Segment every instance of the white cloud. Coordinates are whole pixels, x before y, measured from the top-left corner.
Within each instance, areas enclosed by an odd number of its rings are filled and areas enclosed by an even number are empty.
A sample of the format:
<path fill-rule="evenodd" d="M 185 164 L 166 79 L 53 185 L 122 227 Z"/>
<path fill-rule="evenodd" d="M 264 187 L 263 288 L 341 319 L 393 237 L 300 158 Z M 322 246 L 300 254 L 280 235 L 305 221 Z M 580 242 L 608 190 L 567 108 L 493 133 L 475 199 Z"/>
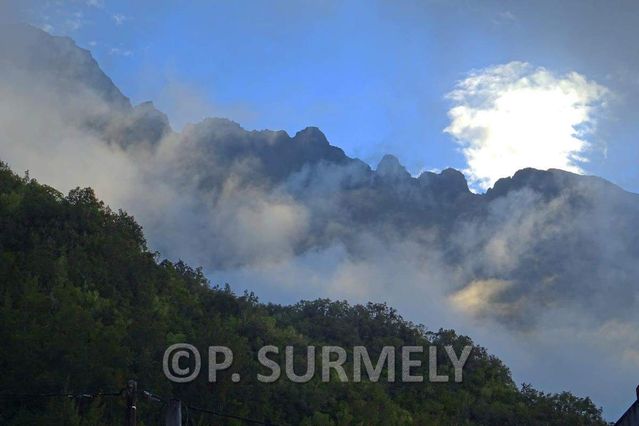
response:
<path fill-rule="evenodd" d="M 125 56 L 127 57 L 132 56 L 133 52 L 131 50 L 119 48 L 115 47 L 117 48 L 112 48 L 109 50 L 109 54 L 112 55 L 121 56 Z"/>
<path fill-rule="evenodd" d="M 55 28 L 51 25 L 47 23 L 43 23 L 43 24 L 36 25 L 44 31 L 49 33 L 53 33 L 55 30 Z"/>
<path fill-rule="evenodd" d="M 72 13 L 65 23 L 65 27 L 70 31 L 75 31 L 79 29 L 84 26 L 87 22 L 82 12 L 77 11 L 77 12 Z"/>
<path fill-rule="evenodd" d="M 488 279 L 484 280 L 476 280 L 471 282 L 465 287 L 452 294 L 449 299 L 453 307 L 462 312 L 476 316 L 482 316 L 497 315 L 508 316 L 513 314 L 518 308 L 517 303 L 509 303 L 499 302 L 498 300 L 501 295 L 513 286 L 513 281 L 495 279 Z"/>
<path fill-rule="evenodd" d="M 129 20 L 129 17 L 126 16 L 121 14 L 114 14 L 112 17 L 116 25 L 119 26 L 123 24 L 128 20 Z"/>
<path fill-rule="evenodd" d="M 88 6 L 99 8 L 102 8 L 104 5 L 104 1 L 102 0 L 87 0 L 86 3 L 87 7 Z"/>
<path fill-rule="evenodd" d="M 495 18 L 494 17 L 492 21 L 494 25 L 510 24 L 515 23 L 518 19 L 516 15 L 510 11 L 506 10 L 506 11 L 499 12 Z"/>
<path fill-rule="evenodd" d="M 586 136 L 593 131 L 595 110 L 603 104 L 609 90 L 575 72 L 559 75 L 544 68 L 536 68 L 527 63 L 512 62 L 472 72 L 466 79 L 458 82 L 454 90 L 446 96 L 455 103 L 448 113 L 451 123 L 444 131 L 453 136 L 461 147 L 467 162 L 466 172 L 474 189 L 487 189 L 499 178 L 512 175 L 515 171 L 527 167 L 543 169 L 558 168 L 578 173 L 583 173 L 581 166 L 587 160 L 584 155 L 589 146 Z"/>

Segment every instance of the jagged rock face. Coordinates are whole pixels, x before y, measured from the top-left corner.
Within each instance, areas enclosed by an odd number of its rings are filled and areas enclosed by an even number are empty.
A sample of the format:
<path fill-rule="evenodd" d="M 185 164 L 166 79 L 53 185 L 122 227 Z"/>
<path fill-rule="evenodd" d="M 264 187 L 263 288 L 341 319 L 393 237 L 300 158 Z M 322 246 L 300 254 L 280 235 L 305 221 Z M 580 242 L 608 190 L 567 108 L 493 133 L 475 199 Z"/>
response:
<path fill-rule="evenodd" d="M 535 309 L 587 300 L 601 316 L 615 304 L 621 316 L 635 308 L 635 280 L 639 272 L 639 196 L 628 193 L 603 180 L 555 170 L 541 171 L 527 168 L 499 181 L 485 194 L 472 194 L 462 173 L 450 168 L 439 173 L 425 172 L 415 179 L 391 154 L 383 157 L 375 170 L 332 145 L 317 127 L 309 127 L 292 136 L 283 131 L 248 131 L 228 119 L 210 118 L 188 126 L 180 133 L 172 133 L 165 115 L 146 102 L 133 108 L 128 100 L 99 68 L 89 52 L 78 48 L 70 39 L 55 37 L 29 27 L 18 27 L 18 42 L 0 38 L 0 68 L 3 74 L 0 90 L 32 98 L 53 109 L 64 98 L 67 119 L 106 144 L 121 146 L 140 171 L 142 189 L 127 195 L 135 201 L 128 207 L 166 254 L 180 257 L 185 246 L 198 252 L 196 261 L 211 270 L 256 264 L 266 257 L 269 261 L 340 245 L 353 257 L 369 256 L 369 240 L 383 247 L 409 242 L 416 263 L 436 251 L 441 270 L 450 271 L 451 291 L 482 289 L 490 282 L 499 283 L 499 293 L 491 292 L 474 308 L 479 315 L 490 315 L 522 324 L 533 321 Z M 160 206 L 173 212 L 173 217 L 154 207 L 156 189 L 164 199 Z M 146 150 L 143 156 L 135 156 L 138 150 Z"/>
<path fill-rule="evenodd" d="M 394 182 L 407 180 L 411 177 L 405 167 L 401 165 L 399 161 L 394 155 L 386 154 L 381 160 L 378 165 L 376 171 L 377 176 L 386 181 Z"/>
<path fill-rule="evenodd" d="M 7 36 L 0 37 L 0 66 L 4 72 L 22 73 L 33 82 L 32 78 L 37 77 L 36 81 L 44 79 L 50 87 L 58 87 L 60 94 L 76 94 L 80 91 L 87 90 L 91 91 L 113 108 L 126 110 L 131 108 L 130 102 L 101 70 L 89 51 L 78 47 L 73 40 L 67 37 L 54 37 L 36 28 L 30 26 L 14 24 L 6 24 L 0 33 Z"/>
<path fill-rule="evenodd" d="M 238 124 L 230 120 L 218 118 L 208 118 L 199 123 L 188 125 L 179 139 L 184 148 L 181 160 L 186 168 L 197 171 L 201 177 L 200 186 L 205 189 L 218 186 L 228 179 L 234 178 L 240 186 L 272 187 L 282 183 L 290 176 L 301 171 L 305 167 L 311 167 L 321 163 L 344 165 L 352 161 L 338 148 L 330 145 L 324 135 L 319 129 L 310 127 L 299 132 L 293 138 L 283 131 L 247 131 Z"/>

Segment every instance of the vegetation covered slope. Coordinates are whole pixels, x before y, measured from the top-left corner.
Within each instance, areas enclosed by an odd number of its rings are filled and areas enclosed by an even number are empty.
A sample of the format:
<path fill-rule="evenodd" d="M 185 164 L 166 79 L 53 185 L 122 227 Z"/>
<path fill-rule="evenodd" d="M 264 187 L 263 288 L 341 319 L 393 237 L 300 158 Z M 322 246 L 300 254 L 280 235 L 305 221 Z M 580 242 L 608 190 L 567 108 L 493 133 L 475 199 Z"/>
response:
<path fill-rule="evenodd" d="M 406 321 L 387 305 L 371 304 L 363 306 L 325 300 L 307 301 L 291 306 L 263 305 L 251 294 L 236 296 L 227 288 L 212 287 L 200 271 L 179 262 L 160 261 L 146 246 L 141 227 L 125 212 L 114 212 L 97 200 L 91 189 L 75 189 L 66 196 L 31 179 L 18 177 L 5 164 L 0 164 L 0 369 L 0 423 L 11 425 L 121 424 L 124 411 L 123 397 L 72 398 L 47 397 L 43 394 L 115 392 L 133 377 L 142 389 L 164 396 L 176 396 L 191 405 L 282 424 L 340 424 L 383 425 L 401 424 L 566 425 L 604 424 L 600 412 L 588 398 L 578 398 L 568 393 L 549 395 L 525 386 L 518 390 L 504 364 L 476 345 L 464 370 L 464 383 L 355 383 L 319 383 L 319 375 L 308 384 L 295 384 L 283 379 L 273 384 L 259 384 L 255 379 L 257 372 L 268 373 L 257 363 L 257 350 L 265 344 L 280 346 L 341 345 L 347 348 L 364 344 L 375 358 L 382 346 L 450 344 L 458 349 L 472 341 L 450 330 L 430 331 Z M 162 373 L 162 356 L 168 344 L 190 341 L 204 353 L 209 345 L 231 346 L 235 355 L 233 368 L 221 373 L 220 382 L 208 385 L 205 374 L 191 384 L 172 384 Z M 138 407 L 139 424 L 162 424 L 162 405 L 141 398 Z M 190 417 L 196 425 L 227 421 L 190 411 Z M 240 384 L 231 383 L 230 374 L 238 371 L 244 379 Z M 228 424 L 242 424 L 230 419 Z"/>

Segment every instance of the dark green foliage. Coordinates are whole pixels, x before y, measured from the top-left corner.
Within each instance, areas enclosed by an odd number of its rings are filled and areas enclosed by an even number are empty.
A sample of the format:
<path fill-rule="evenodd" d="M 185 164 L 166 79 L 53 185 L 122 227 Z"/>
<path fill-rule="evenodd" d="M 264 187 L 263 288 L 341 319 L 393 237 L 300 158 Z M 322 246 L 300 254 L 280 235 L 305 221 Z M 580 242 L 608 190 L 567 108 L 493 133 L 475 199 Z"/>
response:
<path fill-rule="evenodd" d="M 140 226 L 124 212 L 114 212 L 97 200 L 91 189 L 75 189 L 67 196 L 27 178 L 19 178 L 0 162 L 0 358 L 1 378 L 0 423 L 14 425 L 68 425 L 121 424 L 125 406 L 122 397 L 106 397 L 90 400 L 59 398 L 12 398 L 11 394 L 111 392 L 121 389 L 129 378 L 136 378 L 140 388 L 165 396 L 177 396 L 192 405 L 283 424 L 322 425 L 466 425 L 603 424 L 601 413 L 589 399 L 577 398 L 569 394 L 545 395 L 524 384 L 520 391 L 512 381 L 507 367 L 476 345 L 464 371 L 464 383 L 369 383 L 320 383 L 318 374 L 309 384 L 295 384 L 283 379 L 273 384 L 257 384 L 256 373 L 269 374 L 257 361 L 257 350 L 264 345 L 295 346 L 299 350 L 308 345 L 366 346 L 374 360 L 382 346 L 423 345 L 453 345 L 459 351 L 472 340 L 448 330 L 432 332 L 403 320 L 397 312 L 383 304 L 356 305 L 320 300 L 288 306 L 260 304 L 252 294 L 236 296 L 227 288 L 211 287 L 201 271 L 179 262 L 157 261 L 157 255 L 148 251 Z M 162 375 L 163 350 L 176 341 L 193 343 L 204 356 L 209 345 L 231 346 L 236 357 L 232 369 L 222 372 L 219 383 L 207 384 L 206 362 L 199 379 L 190 384 L 174 385 Z M 162 406 L 143 399 L 138 405 L 140 424 L 162 424 Z M 210 424 L 214 419 L 190 412 L 197 424 Z M 240 373 L 243 379 L 239 385 L 230 381 L 231 372 Z M 305 357 L 300 355 L 299 370 Z"/>

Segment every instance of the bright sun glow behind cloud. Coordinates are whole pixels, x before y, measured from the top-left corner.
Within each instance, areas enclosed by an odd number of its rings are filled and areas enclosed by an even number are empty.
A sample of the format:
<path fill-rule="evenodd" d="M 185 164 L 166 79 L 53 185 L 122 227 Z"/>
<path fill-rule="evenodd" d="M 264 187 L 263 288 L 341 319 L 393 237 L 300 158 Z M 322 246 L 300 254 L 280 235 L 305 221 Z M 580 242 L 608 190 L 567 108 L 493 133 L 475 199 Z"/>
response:
<path fill-rule="evenodd" d="M 472 73 L 465 79 L 457 83 L 455 89 L 446 96 L 455 104 L 449 111 L 450 124 L 444 131 L 452 135 L 460 145 L 467 162 L 466 172 L 473 188 L 484 190 L 492 186 L 497 179 L 512 175 L 515 171 L 527 167 L 542 169 L 558 168 L 578 173 L 584 172 L 579 164 L 587 161 L 584 154 L 590 145 L 585 138 L 592 130 L 595 123 L 593 115 L 597 108 L 602 106 L 608 93 L 606 88 L 574 72 L 564 75 L 557 75 L 543 68 L 535 68 L 524 62 L 513 62 L 484 69 Z"/>

